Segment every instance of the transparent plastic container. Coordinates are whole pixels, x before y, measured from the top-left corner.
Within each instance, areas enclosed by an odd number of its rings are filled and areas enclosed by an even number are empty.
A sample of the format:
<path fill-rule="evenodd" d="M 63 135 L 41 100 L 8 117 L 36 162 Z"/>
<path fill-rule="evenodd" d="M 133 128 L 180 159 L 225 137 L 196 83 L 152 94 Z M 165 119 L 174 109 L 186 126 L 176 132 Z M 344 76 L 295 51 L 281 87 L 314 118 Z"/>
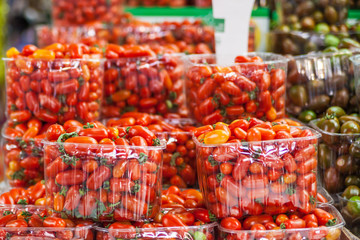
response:
<path fill-rule="evenodd" d="M 358 139 L 360 134 L 350 134 L 330 133 L 318 128 L 316 124 L 320 119 L 317 119 L 310 122 L 310 126 L 319 132 L 322 136 L 320 141 L 318 150 L 319 154 L 318 158 L 319 168 L 319 173 L 321 185 L 331 194 L 334 194 L 345 190 L 346 187 L 353 184 L 360 175 L 360 165 L 358 149 L 360 150 L 360 143 Z"/>
<path fill-rule="evenodd" d="M 64 213 L 69 217 L 91 219 L 95 221 L 129 220 L 140 221 L 151 220 L 159 212 L 161 203 L 163 149 L 165 148 L 165 143 L 160 140 L 161 146 L 116 146 L 100 144 L 72 143 L 61 143 L 44 141 L 46 194 L 49 197 L 53 196 L 53 200 L 49 207 L 60 213 Z"/>
<path fill-rule="evenodd" d="M 28 187 L 44 179 L 43 170 L 44 172 L 43 161 L 43 157 L 44 153 L 43 151 L 42 138 L 36 137 L 34 138 L 24 139 L 23 136 L 19 137 L 14 137 L 7 134 L 11 132 L 11 130 L 8 126 L 8 123 L 5 123 L 2 129 L 1 134 L 2 137 L 1 142 L 1 147 L 4 161 L 4 165 L 5 175 L 6 182 L 8 186 L 13 187 Z"/>
<path fill-rule="evenodd" d="M 32 239 L 36 240 L 40 239 L 45 240 L 57 239 L 78 240 L 92 240 L 94 237 L 94 233 L 91 225 L 83 225 L 85 226 L 69 227 L 55 227 L 57 228 L 51 227 L 6 227 L 4 226 L 0 227 L 0 239 L 14 239 L 23 240 Z M 1 216 L 7 215 L 11 213 L 15 214 L 21 211 L 26 211 L 32 214 L 40 214 L 46 209 L 42 207 L 26 206 L 21 207 L 17 206 L 7 206 L 5 207 L 0 207 Z"/>
<path fill-rule="evenodd" d="M 72 119 L 76 119 L 82 122 L 88 122 L 100 119 L 100 109 L 103 97 L 103 61 L 100 59 L 65 59 L 41 60 L 23 57 L 12 59 L 8 58 L 4 59 L 5 63 L 6 91 L 6 116 L 15 122 L 23 123 L 34 117 L 46 123 L 63 123 L 68 120 Z"/>
<path fill-rule="evenodd" d="M 317 183 L 317 145 L 320 134 L 314 130 L 306 127 L 300 127 L 305 137 L 294 138 L 290 140 L 286 139 L 262 141 L 258 142 L 228 143 L 217 145 L 206 145 L 193 138 L 196 144 L 198 177 L 200 189 L 204 197 L 206 207 L 218 218 L 232 217 L 241 218 L 237 213 L 242 212 L 244 216 L 251 215 L 283 213 L 293 210 L 299 210 L 303 212 L 309 212 L 316 207 Z M 221 165 L 230 165 L 233 167 L 226 167 Z M 226 171 L 222 169 L 232 169 Z"/>
<path fill-rule="evenodd" d="M 105 99 L 103 106 L 102 111 L 104 117 L 120 117 L 124 112 L 135 111 L 164 115 L 168 113 L 176 113 L 180 116 L 185 117 L 189 114 L 186 105 L 184 79 L 184 54 L 166 54 L 161 56 L 152 56 L 133 58 L 110 59 L 105 61 L 105 73 L 104 77 Z"/>
<path fill-rule="evenodd" d="M 116 25 L 120 23 L 123 10 L 123 0 L 94 0 L 90 1 L 84 0 L 79 1 L 63 0 L 52 0 L 52 16 L 53 22 L 55 26 L 65 26 L 88 25 Z"/>
<path fill-rule="evenodd" d="M 190 110 L 190 115 L 200 123 L 205 125 L 209 124 L 213 124 L 220 121 L 230 122 L 241 117 L 255 116 L 259 118 L 263 117 L 271 121 L 285 116 L 285 82 L 287 66 L 287 59 L 280 55 L 265 53 L 250 53 L 243 55 L 250 58 L 257 56 L 263 59 L 263 62 L 235 63 L 235 59 L 227 59 L 228 62 L 221 65 L 216 64 L 216 55 L 192 55 L 188 56 L 188 65 L 186 77 L 187 103 Z"/>
<path fill-rule="evenodd" d="M 338 192 L 337 196 L 339 200 L 340 206 L 339 206 L 341 214 L 345 220 L 346 224 L 346 228 L 350 230 L 351 232 L 357 236 L 359 236 L 360 234 L 360 217 L 359 206 L 360 202 L 358 201 L 352 201 L 345 198 L 339 193 Z"/>
<path fill-rule="evenodd" d="M 321 206 L 320 208 L 327 211 L 333 215 L 337 220 L 336 225 L 328 227 L 307 228 L 293 229 L 266 230 L 230 230 L 219 226 L 219 240 L 234 240 L 247 239 L 245 240 L 260 239 L 266 240 L 275 239 L 290 239 L 328 239 L 339 240 L 341 235 L 341 231 L 345 223 L 343 218 L 336 208 L 330 205 L 325 206 Z"/>
<path fill-rule="evenodd" d="M 108 239 L 110 240 L 121 239 L 125 240 L 136 239 L 164 239 L 183 240 L 196 239 L 213 240 L 217 239 L 216 234 L 217 223 L 212 223 L 198 226 L 178 227 L 166 227 L 144 228 L 137 228 L 133 230 L 125 229 L 112 229 L 97 227 L 95 227 L 96 233 L 96 240 Z"/>
<path fill-rule="evenodd" d="M 300 24 L 301 29 L 306 31 L 312 30 L 316 28 L 315 24 L 320 23 L 327 24 L 328 26 L 332 25 L 336 25 L 345 24 L 347 19 L 349 5 L 349 1 L 343 1 L 331 0 L 327 1 L 295 0 L 277 0 L 275 1 L 277 13 L 279 17 L 279 24 L 292 26 Z"/>
<path fill-rule="evenodd" d="M 341 106 L 348 114 L 359 112 L 359 104 L 355 92 L 355 85 L 353 79 L 354 70 L 349 58 L 349 54 L 331 53 L 319 53 L 299 56 L 291 59 L 289 62 L 286 87 L 287 91 L 286 93 L 287 97 L 286 108 L 287 112 L 292 115 L 301 119 L 301 114 L 311 110 L 315 112 L 319 118 L 322 116 L 328 107 L 333 106 Z"/>

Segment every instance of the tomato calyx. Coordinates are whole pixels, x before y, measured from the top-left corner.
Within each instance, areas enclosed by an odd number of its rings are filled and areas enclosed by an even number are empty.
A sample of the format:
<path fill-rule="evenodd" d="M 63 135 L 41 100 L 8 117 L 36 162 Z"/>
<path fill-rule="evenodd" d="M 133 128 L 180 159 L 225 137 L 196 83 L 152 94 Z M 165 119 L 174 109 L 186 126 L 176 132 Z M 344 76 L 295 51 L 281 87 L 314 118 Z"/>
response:
<path fill-rule="evenodd" d="M 72 132 L 70 133 L 64 133 L 60 135 L 57 141 L 58 143 L 62 143 L 66 141 L 67 139 L 78 136 L 78 133 L 76 132 Z"/>
<path fill-rule="evenodd" d="M 96 200 L 97 206 L 98 210 L 97 210 L 99 213 L 99 215 L 102 215 L 107 209 L 104 203 L 100 201 L 97 199 Z"/>
<path fill-rule="evenodd" d="M 105 181 L 103 184 L 103 187 L 102 188 L 106 190 L 109 190 L 110 189 L 110 185 L 109 181 Z M 82 190 L 81 188 L 80 190 Z"/>
<path fill-rule="evenodd" d="M 61 186 L 61 189 L 59 193 L 59 195 L 65 196 L 65 198 L 68 190 L 68 188 L 63 186 L 62 188 Z"/>
<path fill-rule="evenodd" d="M 179 157 L 181 157 L 181 154 L 179 152 L 175 152 L 171 157 L 170 164 L 172 166 L 176 166 L 176 159 Z"/>
<path fill-rule="evenodd" d="M 208 158 L 208 160 L 212 167 L 219 165 L 219 162 L 216 161 L 212 155 L 211 154 Z"/>
<path fill-rule="evenodd" d="M 225 176 L 226 175 L 222 173 L 218 173 L 216 176 L 216 180 L 220 183 Z"/>
<path fill-rule="evenodd" d="M 59 157 L 63 160 L 61 161 L 68 165 L 76 166 L 76 165 L 79 160 L 80 159 L 74 156 L 70 156 L 66 154 L 63 155 Z"/>
<path fill-rule="evenodd" d="M 285 191 L 285 193 L 291 196 L 292 195 L 296 193 L 296 190 L 292 187 L 288 187 Z"/>
<path fill-rule="evenodd" d="M 280 226 L 281 229 L 286 229 L 286 227 L 285 223 L 281 223 Z"/>
<path fill-rule="evenodd" d="M 315 197 L 311 195 L 310 194 L 309 200 L 310 204 L 313 204 L 311 205 L 315 204 L 317 199 L 315 198 L 317 197 Z"/>
<path fill-rule="evenodd" d="M 2 215 L 5 216 L 12 214 L 14 214 L 14 213 L 8 210 L 4 211 Z"/>
<path fill-rule="evenodd" d="M 25 199 L 21 199 L 16 203 L 22 205 L 27 205 L 28 204 L 26 200 Z"/>
<path fill-rule="evenodd" d="M 144 153 L 139 153 L 139 155 L 138 159 L 137 159 L 140 165 L 145 164 L 143 163 L 147 162 L 148 158 L 148 157 L 149 156 Z"/>
<path fill-rule="evenodd" d="M 326 224 L 326 226 L 329 226 L 327 227 L 332 226 L 336 225 L 337 221 L 337 220 L 335 217 L 334 219 L 330 219 Z"/>
<path fill-rule="evenodd" d="M 14 180 L 21 180 L 25 178 L 25 176 L 24 169 L 22 169 L 20 170 L 15 172 L 11 175 L 11 179 Z"/>
<path fill-rule="evenodd" d="M 22 211 L 21 214 L 21 216 L 23 216 L 25 221 L 27 222 L 31 219 L 30 218 L 32 215 L 30 212 L 26 211 Z"/>
<path fill-rule="evenodd" d="M 153 146 L 160 146 L 161 144 L 161 142 L 159 138 L 155 138 L 154 140 L 153 138 Z"/>
<path fill-rule="evenodd" d="M 139 184 L 137 183 L 132 187 L 131 192 L 133 194 L 134 194 L 140 191 L 141 188 Z"/>
<path fill-rule="evenodd" d="M 88 129 L 96 127 L 93 125 L 95 124 L 90 124 L 88 121 L 83 127 L 83 129 Z"/>
<path fill-rule="evenodd" d="M 209 209 L 208 214 L 209 212 L 209 218 L 211 222 L 217 222 L 218 220 L 216 216 L 215 217 L 215 213 L 214 215 Z"/>

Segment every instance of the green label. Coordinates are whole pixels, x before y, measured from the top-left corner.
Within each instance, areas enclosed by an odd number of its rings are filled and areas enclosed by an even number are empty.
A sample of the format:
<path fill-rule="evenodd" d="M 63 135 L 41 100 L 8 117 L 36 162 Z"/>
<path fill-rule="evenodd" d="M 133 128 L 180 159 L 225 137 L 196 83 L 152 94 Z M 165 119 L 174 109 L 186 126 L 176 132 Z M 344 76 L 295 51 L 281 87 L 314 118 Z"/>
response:
<path fill-rule="evenodd" d="M 225 21 L 224 19 L 216 18 L 214 20 L 215 31 L 218 32 L 224 32 L 225 28 Z"/>

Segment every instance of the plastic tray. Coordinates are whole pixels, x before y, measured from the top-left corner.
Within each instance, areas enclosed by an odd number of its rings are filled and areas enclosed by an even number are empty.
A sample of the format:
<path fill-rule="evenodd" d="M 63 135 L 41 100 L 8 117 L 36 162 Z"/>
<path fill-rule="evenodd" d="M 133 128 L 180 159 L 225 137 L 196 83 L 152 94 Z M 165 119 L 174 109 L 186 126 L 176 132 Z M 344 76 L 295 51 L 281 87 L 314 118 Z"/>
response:
<path fill-rule="evenodd" d="M 327 227 L 308 228 L 296 229 L 263 230 L 265 231 L 259 230 L 254 231 L 252 230 L 229 230 L 219 226 L 219 240 L 230 240 L 247 239 L 245 240 L 260 239 L 266 240 L 275 239 L 331 239 L 335 240 L 340 239 L 342 229 L 345 224 L 344 220 L 340 213 L 336 209 L 336 208 L 330 205 L 325 206 L 319 207 L 331 213 L 337 220 L 337 224 L 333 226 Z"/>
<path fill-rule="evenodd" d="M 310 110 L 314 111 L 319 117 L 323 114 L 329 106 L 340 106 L 348 113 L 355 113 L 359 111 L 359 104 L 355 95 L 355 87 L 353 79 L 354 74 L 353 67 L 349 59 L 350 55 L 339 53 L 318 53 L 299 56 L 293 58 L 289 61 L 286 87 L 287 91 L 286 93 L 287 97 L 286 108 L 287 112 L 297 118 L 303 111 Z"/>
<path fill-rule="evenodd" d="M 213 240 L 217 239 L 215 234 L 217 223 L 211 223 L 198 226 L 180 227 L 171 227 L 145 228 L 137 228 L 136 230 L 132 231 L 128 229 L 110 229 L 98 227 L 95 227 L 97 240 L 103 239 L 107 239 L 111 240 L 120 239 L 126 240 L 142 238 L 147 239 L 168 239 L 181 240 L 196 239 Z"/>
<path fill-rule="evenodd" d="M 99 110 L 103 99 L 103 61 L 100 59 L 65 59 L 43 60 L 34 59 L 23 57 L 19 57 L 15 59 L 4 58 L 6 71 L 6 101 L 7 103 L 6 114 L 12 121 L 21 123 L 27 121 L 33 117 L 47 123 L 63 123 L 68 120 L 73 119 L 77 119 L 83 122 L 88 122 L 100 119 L 100 114 Z"/>
<path fill-rule="evenodd" d="M 360 175 L 359 160 L 356 150 L 360 147 L 360 143 L 358 140 L 360 134 L 348 134 L 332 133 L 326 132 L 318 128 L 316 124 L 319 119 L 317 119 L 310 122 L 310 126 L 319 131 L 322 135 L 321 141 L 319 145 L 318 157 L 319 163 L 319 173 L 321 184 L 330 194 L 334 194 L 344 190 L 349 185 L 353 185 L 351 180 Z"/>
<path fill-rule="evenodd" d="M 354 204 L 355 202 L 344 198 L 339 192 L 337 195 L 340 205 L 340 211 L 345 220 L 346 224 L 346 228 L 350 230 L 351 232 L 357 236 L 359 236 L 360 234 L 360 214 L 351 211 L 351 209 L 349 210 L 348 206 L 349 202 L 350 204 Z"/>
<path fill-rule="evenodd" d="M 239 218 L 236 212 L 242 211 L 244 215 L 258 215 L 262 213 L 273 214 L 275 210 L 277 214 L 298 209 L 308 212 L 316 207 L 317 181 L 317 145 L 320 134 L 314 130 L 302 126 L 301 129 L 308 132 L 307 137 L 294 138 L 290 140 L 286 139 L 256 142 L 228 143 L 217 145 L 205 145 L 193 137 L 197 151 L 197 166 L 200 189 L 203 194 L 206 207 L 214 213 L 216 217 L 221 218 L 232 216 Z M 220 164 L 232 165 L 231 172 L 220 171 L 220 169 L 230 169 L 220 167 Z"/>
<path fill-rule="evenodd" d="M 53 196 L 53 201 L 49 207 L 70 217 L 91 219 L 95 221 L 130 220 L 138 221 L 143 220 L 150 220 L 160 211 L 161 199 L 161 183 L 163 150 L 166 144 L 162 140 L 160 146 L 113 146 L 98 144 L 72 143 L 61 143 L 44 141 L 46 193 L 48 197 Z"/>
<path fill-rule="evenodd" d="M 0 239 L 20 239 L 18 240 L 27 239 L 32 239 L 39 240 L 37 239 L 48 240 L 54 239 L 81 240 L 92 240 L 94 237 L 94 233 L 90 224 L 86 226 L 78 227 L 52 228 L 48 227 L 0 227 Z M 0 205 L 0 212 L 2 217 L 4 211 L 10 211 L 16 214 L 18 210 L 27 211 L 35 214 L 36 213 L 40 214 L 45 208 L 42 207 L 26 206 L 21 207 L 17 206 L 11 206 L 1 207 Z"/>
<path fill-rule="evenodd" d="M 21 137 L 12 137 L 6 134 L 6 130 L 8 127 L 8 123 L 5 123 L 2 129 L 1 134 L 1 146 L 4 163 L 3 167 L 4 165 L 6 183 L 11 187 L 28 187 L 33 184 L 44 179 L 43 170 L 43 146 L 41 142 L 42 139 L 31 138 L 25 140 Z M 0 171 L 1 173 L 4 171 Z"/>
<path fill-rule="evenodd" d="M 138 111 L 147 113 L 164 115 L 168 113 L 176 113 L 180 116 L 185 117 L 189 114 L 186 107 L 184 83 L 184 54 L 166 54 L 161 56 L 152 56 L 133 58 L 110 59 L 105 61 L 105 75 L 104 79 L 105 87 L 105 102 L 102 110 L 104 117 L 120 117 L 121 113 L 132 111 Z"/>
<path fill-rule="evenodd" d="M 287 59 L 279 55 L 266 53 L 248 53 L 243 56 L 252 57 L 257 56 L 262 58 L 264 62 L 252 63 L 234 63 L 235 59 L 225 59 L 228 61 L 221 64 L 216 64 L 216 56 L 207 54 L 201 55 L 192 55 L 188 56 L 188 67 L 186 71 L 186 79 L 187 101 L 191 117 L 196 119 L 198 123 L 206 125 L 215 123 L 221 121 L 230 122 L 240 117 L 255 116 L 259 118 L 263 117 L 271 121 L 285 116 L 285 83 L 287 64 Z"/>

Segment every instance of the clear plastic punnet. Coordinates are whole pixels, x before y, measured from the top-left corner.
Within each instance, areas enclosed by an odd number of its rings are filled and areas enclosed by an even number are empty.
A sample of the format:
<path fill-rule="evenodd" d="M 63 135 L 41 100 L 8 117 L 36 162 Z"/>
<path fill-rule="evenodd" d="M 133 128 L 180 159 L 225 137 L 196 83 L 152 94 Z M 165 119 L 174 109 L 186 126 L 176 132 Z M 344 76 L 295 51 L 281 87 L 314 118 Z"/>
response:
<path fill-rule="evenodd" d="M 39 227 L 30 226 L 36 224 L 41 225 L 45 218 L 53 218 L 52 216 L 46 215 L 47 211 L 43 207 L 25 206 L 21 207 L 17 206 L 0 207 L 0 211 L 2 218 L 8 218 L 3 220 L 5 224 L 0 227 L 0 239 L 14 239 L 23 240 L 32 239 L 36 240 L 40 239 L 45 240 L 59 239 L 74 240 L 92 240 L 94 236 L 93 228 L 92 224 L 81 224 L 71 227 L 62 226 L 54 227 L 43 226 Z M 56 225 L 56 219 L 51 219 L 52 224 Z M 19 219 L 16 215 L 23 216 L 23 219 Z M 8 221 L 10 218 L 16 219 L 12 221 Z M 67 222 L 65 222 L 61 219 L 62 224 Z M 16 221 L 19 223 L 10 223 Z M 50 219 L 47 220 L 50 224 Z"/>
<path fill-rule="evenodd" d="M 284 57 L 279 55 L 266 53 L 249 53 L 234 59 L 227 59 L 223 56 L 227 61 L 218 65 L 216 56 L 207 54 L 201 55 L 191 55 L 187 57 L 188 61 L 188 67 L 186 73 L 186 80 L 187 102 L 190 111 L 190 115 L 200 123 L 205 125 L 209 124 L 213 124 L 220 121 L 230 122 L 241 117 L 255 116 L 259 118 L 264 118 L 271 121 L 285 116 L 285 84 L 287 65 L 288 60 Z"/>
<path fill-rule="evenodd" d="M 319 205 L 326 204 L 334 205 L 335 202 L 334 199 L 324 187 L 322 187 L 318 186 L 317 191 L 317 201 Z"/>
<path fill-rule="evenodd" d="M 23 134 L 14 133 L 13 128 L 9 127 L 9 123 L 5 123 L 1 132 L 2 137 L 1 142 L 1 152 L 3 156 L 4 165 L 6 184 L 11 187 L 28 187 L 44 179 L 43 153 L 42 137 L 38 135 L 30 138 Z M 32 132 L 32 129 L 28 130 Z"/>
<path fill-rule="evenodd" d="M 34 118 L 46 123 L 63 123 L 68 120 L 72 119 L 76 119 L 82 122 L 88 122 L 100 119 L 100 108 L 103 97 L 103 61 L 100 59 L 63 59 L 43 60 L 20 56 L 16 58 L 8 58 L 4 59 L 5 63 L 6 89 L 6 114 L 8 118 L 14 122 L 25 122 Z"/>
<path fill-rule="evenodd" d="M 203 193 L 206 207 L 219 219 L 232 216 L 236 218 L 247 215 L 272 214 L 284 213 L 297 210 L 307 213 L 316 207 L 317 183 L 317 158 L 319 133 L 307 127 L 300 127 L 305 137 L 300 137 L 289 139 L 270 140 L 257 142 L 227 143 L 218 145 L 208 145 L 201 143 L 194 137 L 193 138 L 196 144 L 198 177 L 201 192 Z M 231 171 L 224 172 L 221 164 L 231 165 Z"/>
<path fill-rule="evenodd" d="M 310 122 L 310 126 L 320 132 L 322 136 L 319 145 L 318 152 L 319 174 L 320 178 L 319 181 L 324 188 L 331 194 L 335 194 L 339 192 L 344 191 L 347 186 L 352 185 L 359 179 L 360 170 L 359 166 L 360 162 L 359 160 L 360 154 L 360 134 L 350 134 L 332 133 L 324 131 L 317 126 L 317 122 L 321 119 L 317 119 Z"/>
<path fill-rule="evenodd" d="M 64 0 L 52 0 L 52 17 L 55 26 L 65 26 L 88 25 L 117 25 L 121 22 L 121 18 L 123 11 L 123 0 L 95 0 L 91 1 L 83 0 L 78 1 Z"/>
<path fill-rule="evenodd" d="M 335 207 L 330 205 L 325 205 L 320 207 L 322 209 L 328 212 L 333 215 L 336 219 L 336 224 L 332 226 L 325 227 L 325 226 L 320 227 L 308 228 L 288 229 L 266 230 L 230 230 L 223 227 L 219 225 L 219 240 L 250 240 L 261 239 L 265 240 L 280 239 L 286 240 L 297 239 L 310 239 L 314 240 L 316 239 L 339 240 L 341 235 L 341 231 L 345 224 L 344 219 Z"/>
<path fill-rule="evenodd" d="M 159 212 L 161 203 L 163 150 L 166 144 L 161 140 L 159 146 L 147 146 L 111 145 L 89 143 L 49 142 L 44 140 L 44 152 L 46 191 L 47 197 L 53 197 L 49 207 L 57 212 L 65 214 L 69 217 L 91 219 L 99 221 L 127 220 L 140 221 L 151 220 Z"/>
<path fill-rule="evenodd" d="M 354 199 L 347 199 L 344 197 L 339 193 L 337 194 L 340 204 L 340 211 L 346 223 L 346 228 L 350 230 L 351 232 L 357 236 L 359 236 L 360 232 L 360 196 L 353 200 Z"/>
<path fill-rule="evenodd" d="M 155 114 L 165 115 L 168 113 L 177 113 L 180 117 L 185 117 L 189 114 L 186 106 L 184 76 L 184 54 L 165 54 L 160 56 L 153 56 L 110 59 L 106 60 L 105 65 L 104 87 L 105 91 L 105 100 L 102 108 L 104 117 L 120 117 L 123 113 L 131 111 L 137 111 Z"/>
<path fill-rule="evenodd" d="M 321 53 L 298 56 L 293 58 L 289 61 L 286 88 L 286 93 L 287 97 L 286 108 L 287 112 L 292 115 L 297 117 L 303 121 L 309 122 L 311 120 L 309 110 L 315 112 L 319 117 L 323 114 L 329 106 L 338 106 L 343 108 L 349 114 L 359 111 L 359 103 L 355 93 L 354 70 L 349 58 L 353 54 L 350 52 L 345 53 Z"/>

